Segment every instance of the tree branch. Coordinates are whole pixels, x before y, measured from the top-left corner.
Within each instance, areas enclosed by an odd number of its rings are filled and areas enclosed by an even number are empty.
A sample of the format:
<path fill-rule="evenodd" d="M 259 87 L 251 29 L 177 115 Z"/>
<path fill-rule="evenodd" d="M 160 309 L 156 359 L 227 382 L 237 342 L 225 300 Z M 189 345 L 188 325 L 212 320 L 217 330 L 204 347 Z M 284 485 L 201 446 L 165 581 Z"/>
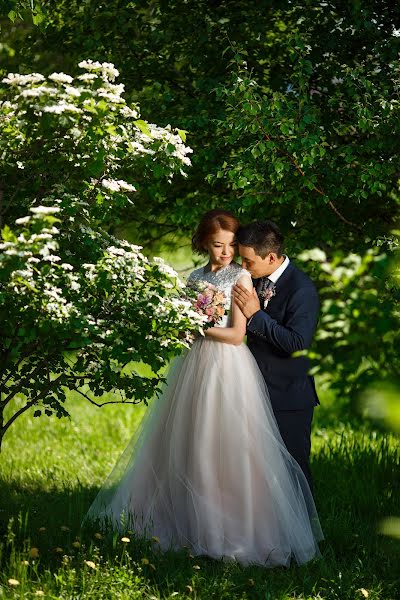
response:
<path fill-rule="evenodd" d="M 75 389 L 76 393 L 77 392 L 90 402 L 92 404 L 98 407 L 100 407 L 104 406 L 108 404 L 130 404 L 134 405 L 139 404 L 143 400 L 133 401 L 122 400 L 118 401 L 109 401 L 102 403 L 98 403 L 92 399 L 86 394 L 80 390 L 79 389 Z"/>
<path fill-rule="evenodd" d="M 322 186 L 318 183 L 319 187 L 313 184 L 313 189 L 320 195 L 326 198 L 328 206 L 331 208 L 338 218 L 348 225 L 362 232 L 362 227 L 344 217 L 338 209 L 334 204 L 328 197 L 322 188 Z M 305 173 L 300 166 L 294 157 L 285 150 L 275 145 L 275 150 L 282 155 L 288 158 L 289 160 L 302 177 L 307 178 Z M 257 115 L 256 119 L 261 130 L 267 142 L 274 141 L 265 129 L 258 116 Z"/>
<path fill-rule="evenodd" d="M 47 356 L 42 360 L 41 360 L 35 369 L 17 385 L 17 388 L 10 393 L 0 405 L 2 407 L 6 406 L 11 399 L 15 397 L 16 394 L 22 389 L 24 385 L 27 380 L 32 378 L 41 370 L 43 366 L 48 364 L 49 356 Z M 52 383 L 57 380 L 56 378 Z"/>
<path fill-rule="evenodd" d="M 59 377 L 52 381 L 51 381 L 50 385 L 45 388 L 37 397 L 29 402 L 16 412 L 2 428 L 1 431 L 1 439 L 4 435 L 13 422 L 22 414 L 28 410 L 32 406 L 40 401 L 48 392 L 54 384 L 64 377 L 63 372 Z"/>

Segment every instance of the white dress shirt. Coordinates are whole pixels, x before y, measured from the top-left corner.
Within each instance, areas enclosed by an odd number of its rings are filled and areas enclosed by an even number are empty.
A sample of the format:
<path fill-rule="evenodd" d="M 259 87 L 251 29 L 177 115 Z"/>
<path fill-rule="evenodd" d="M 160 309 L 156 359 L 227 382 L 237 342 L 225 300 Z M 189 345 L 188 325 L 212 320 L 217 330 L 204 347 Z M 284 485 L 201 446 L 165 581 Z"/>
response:
<path fill-rule="evenodd" d="M 273 273 L 268 276 L 268 279 L 274 283 L 275 284 L 279 278 L 281 276 L 288 266 L 290 262 L 288 256 L 284 255 L 285 256 L 285 260 L 284 261 Z"/>
<path fill-rule="evenodd" d="M 285 256 L 285 260 L 284 261 L 273 273 L 268 276 L 268 279 L 274 283 L 275 284 L 286 269 L 289 265 L 290 261 L 289 257 L 287 255 L 283 255 Z M 249 325 L 254 315 L 252 315 L 249 320 L 247 324 L 248 325 Z"/>

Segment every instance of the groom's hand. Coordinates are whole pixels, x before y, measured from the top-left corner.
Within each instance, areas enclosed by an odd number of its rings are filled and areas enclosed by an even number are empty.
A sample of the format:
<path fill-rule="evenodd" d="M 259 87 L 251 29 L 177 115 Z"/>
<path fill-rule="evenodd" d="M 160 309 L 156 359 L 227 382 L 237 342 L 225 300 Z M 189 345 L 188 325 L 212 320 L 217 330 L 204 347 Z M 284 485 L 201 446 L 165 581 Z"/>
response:
<path fill-rule="evenodd" d="M 257 295 L 256 290 L 253 288 L 251 292 L 240 284 L 238 284 L 233 287 L 233 292 L 234 300 L 239 307 L 242 312 L 247 319 L 251 318 L 253 315 L 261 309 L 260 302 Z"/>

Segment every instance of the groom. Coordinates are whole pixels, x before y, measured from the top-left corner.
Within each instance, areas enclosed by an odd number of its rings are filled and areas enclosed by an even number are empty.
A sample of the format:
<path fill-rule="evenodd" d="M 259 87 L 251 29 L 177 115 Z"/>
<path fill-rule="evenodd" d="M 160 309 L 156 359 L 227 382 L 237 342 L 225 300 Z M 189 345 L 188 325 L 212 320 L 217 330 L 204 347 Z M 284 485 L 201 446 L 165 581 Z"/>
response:
<path fill-rule="evenodd" d="M 301 467 L 312 491 L 313 487 L 309 461 L 311 442 L 311 428 L 314 406 L 319 404 L 313 378 L 307 374 L 310 366 L 307 356 L 292 356 L 296 352 L 309 349 L 318 320 L 319 300 L 315 286 L 306 274 L 297 268 L 283 253 L 283 236 L 277 226 L 270 220 L 242 226 L 236 234 L 243 266 L 251 273 L 255 287 L 252 293 L 239 284 L 234 287 L 235 301 L 247 319 L 247 336 L 248 346 L 255 358 L 267 384 L 273 409 L 282 438 L 288 450 Z"/>

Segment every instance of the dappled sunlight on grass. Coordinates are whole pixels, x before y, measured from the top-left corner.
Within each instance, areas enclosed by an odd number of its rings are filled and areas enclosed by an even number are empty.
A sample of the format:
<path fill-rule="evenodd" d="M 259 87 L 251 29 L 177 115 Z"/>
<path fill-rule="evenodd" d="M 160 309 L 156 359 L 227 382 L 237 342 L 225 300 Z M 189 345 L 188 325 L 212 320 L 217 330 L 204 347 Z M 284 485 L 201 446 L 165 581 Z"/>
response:
<path fill-rule="evenodd" d="M 0 579 L 5 594 L 35 595 L 38 591 L 58 597 L 73 598 L 78 592 L 89 598 L 216 598 L 270 598 L 282 600 L 289 598 L 339 600 L 362 598 L 361 589 L 367 590 L 369 598 L 383 600 L 398 597 L 399 583 L 396 568 L 400 541 L 380 536 L 377 530 L 381 519 L 396 512 L 399 490 L 395 488 L 398 463 L 398 441 L 395 436 L 371 427 L 371 422 L 355 418 L 349 423 L 339 401 L 330 394 L 323 394 L 321 409 L 316 409 L 313 439 L 313 470 L 316 486 L 316 500 L 326 540 L 322 545 L 323 559 L 298 568 L 268 570 L 194 557 L 186 547 L 180 552 L 159 553 L 157 540 L 138 540 L 132 531 L 113 535 L 98 531 L 80 531 L 81 521 L 98 489 L 131 438 L 146 411 L 145 405 L 109 405 L 99 409 L 71 392 L 67 400 L 72 419 L 34 418 L 29 413 L 22 416 L 7 434 L 1 456 L 0 516 L 3 542 L 0 557 L 3 574 Z M 8 583 L 11 578 L 19 583 Z"/>

